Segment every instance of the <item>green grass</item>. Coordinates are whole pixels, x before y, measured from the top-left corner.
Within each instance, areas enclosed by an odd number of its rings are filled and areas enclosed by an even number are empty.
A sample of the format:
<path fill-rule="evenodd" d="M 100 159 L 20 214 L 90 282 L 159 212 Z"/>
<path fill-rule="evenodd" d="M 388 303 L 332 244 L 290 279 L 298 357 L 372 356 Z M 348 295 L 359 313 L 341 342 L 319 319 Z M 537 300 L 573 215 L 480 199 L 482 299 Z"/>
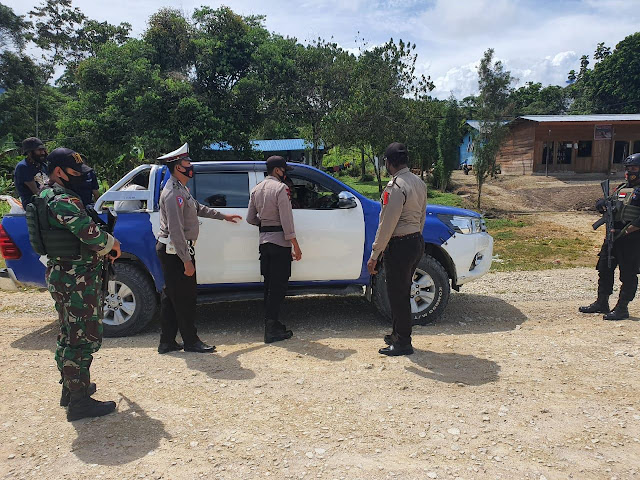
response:
<path fill-rule="evenodd" d="M 380 199 L 380 195 L 377 180 L 369 181 L 361 181 L 357 178 L 351 177 L 346 175 L 338 178 L 341 181 L 365 196 L 370 199 L 377 201 Z M 458 207 L 463 207 L 462 199 L 457 195 L 449 193 L 444 193 L 434 189 L 429 189 L 428 194 L 428 199 L 429 203 L 451 206 Z M 382 182 L 383 188 L 389 182 L 389 177 L 383 177 Z"/>
<path fill-rule="evenodd" d="M 594 256 L 586 253 L 590 246 L 595 248 L 591 240 L 580 233 L 560 225 L 542 220 L 535 217 L 517 218 L 487 219 L 487 229 L 494 239 L 494 253 L 497 257 L 490 268 L 494 271 L 526 271 L 559 268 L 567 268 L 583 266 L 593 266 Z"/>

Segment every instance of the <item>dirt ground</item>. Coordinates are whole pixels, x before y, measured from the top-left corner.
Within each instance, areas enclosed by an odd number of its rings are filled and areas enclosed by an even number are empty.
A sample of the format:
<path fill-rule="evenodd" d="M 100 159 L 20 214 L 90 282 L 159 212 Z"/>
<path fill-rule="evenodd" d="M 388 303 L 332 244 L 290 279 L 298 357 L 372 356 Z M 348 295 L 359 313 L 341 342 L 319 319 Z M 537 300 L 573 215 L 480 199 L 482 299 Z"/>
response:
<path fill-rule="evenodd" d="M 596 275 L 593 269 L 580 269 L 490 274 L 453 294 L 446 313 L 438 325 L 415 328 L 415 355 L 390 359 L 376 353 L 388 326 L 362 298 L 307 297 L 287 300 L 286 320 L 296 333 L 292 340 L 267 346 L 261 342 L 260 306 L 254 302 L 199 306 L 198 326 L 203 339 L 217 344 L 219 353 L 208 355 L 180 353 L 157 355 L 158 327 L 132 338 L 106 339 L 92 366 L 92 379 L 98 383 L 96 398 L 118 400 L 118 412 L 102 418 L 68 423 L 58 402 L 60 389 L 53 357 L 56 327 L 52 303 L 46 292 L 0 293 L 0 478 L 85 479 L 301 478 L 340 479 L 640 479 L 640 382 L 638 373 L 640 350 L 640 305 L 631 304 L 632 320 L 605 323 L 598 315 L 578 315 L 577 306 L 593 299 Z"/>
<path fill-rule="evenodd" d="M 525 212 L 544 212 L 593 211 L 596 200 L 603 196 L 600 182 L 607 177 L 602 174 L 575 174 L 567 173 L 546 177 L 542 175 L 510 176 L 499 175 L 494 179 L 488 179 L 483 186 L 483 193 L 481 201 L 482 210 L 491 215 L 500 215 L 506 213 Z M 465 197 L 470 207 L 474 208 L 476 204 L 477 190 L 475 177 L 471 173 L 465 176 L 461 170 L 453 171 L 452 180 L 455 192 Z M 624 181 L 622 175 L 610 176 L 611 189 Z"/>

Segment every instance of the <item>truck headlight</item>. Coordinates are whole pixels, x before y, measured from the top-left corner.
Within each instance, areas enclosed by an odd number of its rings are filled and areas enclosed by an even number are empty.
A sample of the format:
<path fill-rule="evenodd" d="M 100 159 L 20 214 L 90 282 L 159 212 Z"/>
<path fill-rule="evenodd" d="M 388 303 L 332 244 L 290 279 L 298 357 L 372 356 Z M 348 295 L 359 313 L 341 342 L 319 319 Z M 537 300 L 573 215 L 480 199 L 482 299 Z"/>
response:
<path fill-rule="evenodd" d="M 486 230 L 485 221 L 479 217 L 475 217 L 455 215 L 437 214 L 439 219 L 457 233 L 467 234 L 478 233 Z"/>

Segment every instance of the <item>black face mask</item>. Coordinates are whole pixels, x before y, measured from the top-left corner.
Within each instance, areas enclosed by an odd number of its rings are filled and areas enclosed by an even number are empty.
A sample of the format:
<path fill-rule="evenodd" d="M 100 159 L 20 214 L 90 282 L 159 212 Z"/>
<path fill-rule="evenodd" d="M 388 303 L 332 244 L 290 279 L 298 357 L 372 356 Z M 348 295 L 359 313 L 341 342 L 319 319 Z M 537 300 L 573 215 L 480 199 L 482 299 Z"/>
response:
<path fill-rule="evenodd" d="M 69 180 L 63 180 L 61 179 L 63 183 L 65 188 L 74 191 L 86 181 L 86 174 L 82 174 L 78 176 L 74 176 L 69 174 L 65 172 Z"/>
<path fill-rule="evenodd" d="M 193 178 L 194 173 L 194 169 L 193 165 L 191 165 L 187 167 L 183 166 L 182 167 L 184 170 L 185 171 L 180 173 L 182 173 L 189 178 Z"/>

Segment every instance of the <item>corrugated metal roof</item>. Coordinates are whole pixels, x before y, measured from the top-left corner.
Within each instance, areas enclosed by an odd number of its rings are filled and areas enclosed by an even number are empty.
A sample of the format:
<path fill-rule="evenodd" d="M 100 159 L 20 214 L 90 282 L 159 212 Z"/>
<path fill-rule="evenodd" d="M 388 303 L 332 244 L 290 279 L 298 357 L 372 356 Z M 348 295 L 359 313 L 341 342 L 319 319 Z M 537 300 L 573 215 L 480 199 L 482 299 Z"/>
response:
<path fill-rule="evenodd" d="M 516 120 L 521 119 L 538 122 L 597 122 L 620 121 L 640 121 L 640 114 L 598 114 L 594 115 L 534 115 L 520 116 Z"/>
<path fill-rule="evenodd" d="M 300 151 L 310 149 L 312 148 L 312 144 L 304 139 L 279 139 L 277 140 L 251 140 L 250 142 L 254 150 L 266 152 L 293 151 Z M 216 151 L 225 151 L 232 150 L 231 146 L 225 142 L 210 145 L 209 149 Z M 324 147 L 322 142 L 321 141 L 318 147 L 322 151 Z"/>
<path fill-rule="evenodd" d="M 480 126 L 481 122 L 477 120 L 467 120 L 466 123 L 473 128 L 478 131 L 480 131 Z M 500 123 L 504 124 L 508 123 L 507 121 L 503 121 Z"/>

